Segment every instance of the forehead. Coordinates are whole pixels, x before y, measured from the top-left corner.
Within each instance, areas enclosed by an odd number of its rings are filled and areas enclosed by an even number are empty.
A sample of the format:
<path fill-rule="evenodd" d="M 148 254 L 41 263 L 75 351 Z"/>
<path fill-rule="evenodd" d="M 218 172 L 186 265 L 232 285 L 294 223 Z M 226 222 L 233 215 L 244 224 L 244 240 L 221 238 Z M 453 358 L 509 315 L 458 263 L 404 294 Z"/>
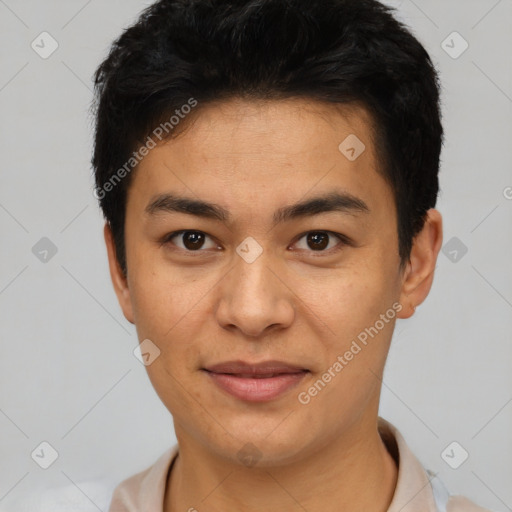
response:
<path fill-rule="evenodd" d="M 292 98 L 280 100 L 252 100 L 232 99 L 227 101 L 211 103 L 201 106 L 190 117 L 190 123 L 185 119 L 185 130 L 178 138 L 169 140 L 167 144 L 173 144 L 177 150 L 194 147 L 193 153 L 209 159 L 219 158 L 235 162 L 239 158 L 245 158 L 255 155 L 260 159 L 271 157 L 278 157 L 288 158 L 299 155 L 314 155 L 327 149 L 338 150 L 339 145 L 348 135 L 358 135 L 369 151 L 367 156 L 373 157 L 373 124 L 371 116 L 361 105 L 343 105 L 329 104 L 308 99 Z M 263 155 L 261 149 L 267 150 Z"/>
<path fill-rule="evenodd" d="M 273 207 L 278 203 L 286 204 L 312 193 L 330 192 L 335 188 L 359 196 L 365 196 L 367 203 L 386 208 L 393 203 L 391 190 L 378 171 L 379 160 L 375 149 L 372 119 L 365 109 L 358 105 L 334 105 L 303 99 L 261 101 L 234 99 L 228 101 L 199 105 L 190 118 L 184 120 L 184 128 L 177 136 L 157 145 L 139 164 L 129 191 L 129 203 L 139 197 L 141 209 L 156 194 L 169 192 L 195 196 L 234 208 L 238 205 L 247 207 L 248 202 L 260 208 Z"/>

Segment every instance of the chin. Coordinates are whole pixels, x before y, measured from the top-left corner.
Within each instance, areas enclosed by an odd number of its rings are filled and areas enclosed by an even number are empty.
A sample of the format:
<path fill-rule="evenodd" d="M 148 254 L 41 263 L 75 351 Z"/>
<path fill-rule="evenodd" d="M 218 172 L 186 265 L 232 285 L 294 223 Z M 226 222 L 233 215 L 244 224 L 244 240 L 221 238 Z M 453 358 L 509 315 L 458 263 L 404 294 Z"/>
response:
<path fill-rule="evenodd" d="M 309 452 L 314 454 L 314 433 L 306 425 L 288 424 L 284 413 L 278 421 L 268 419 L 259 424 L 255 424 L 254 419 L 250 421 L 246 418 L 231 425 L 226 424 L 226 430 L 232 435 L 225 435 L 220 438 L 210 438 L 211 431 L 205 433 L 207 446 L 219 456 L 247 467 L 277 467 L 295 463 L 305 457 Z M 294 416 L 293 412 L 290 417 Z"/>

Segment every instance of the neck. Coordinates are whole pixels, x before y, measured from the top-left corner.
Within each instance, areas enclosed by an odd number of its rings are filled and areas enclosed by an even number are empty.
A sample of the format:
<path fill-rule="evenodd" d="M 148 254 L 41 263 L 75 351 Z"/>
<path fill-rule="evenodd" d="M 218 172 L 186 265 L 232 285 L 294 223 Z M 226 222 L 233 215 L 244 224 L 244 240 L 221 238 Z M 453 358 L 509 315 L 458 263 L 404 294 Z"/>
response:
<path fill-rule="evenodd" d="M 338 512 L 342 510 L 364 510 L 368 512 L 385 512 L 388 508 L 395 490 L 398 472 L 395 461 L 388 452 L 377 430 L 377 418 L 367 426 L 358 424 L 299 462 L 287 465 L 248 468 L 217 456 L 202 445 L 186 437 L 180 440 L 179 455 L 168 478 L 164 507 L 164 512 L 207 510 L 213 512 L 254 512 L 264 510 L 323 512 Z"/>

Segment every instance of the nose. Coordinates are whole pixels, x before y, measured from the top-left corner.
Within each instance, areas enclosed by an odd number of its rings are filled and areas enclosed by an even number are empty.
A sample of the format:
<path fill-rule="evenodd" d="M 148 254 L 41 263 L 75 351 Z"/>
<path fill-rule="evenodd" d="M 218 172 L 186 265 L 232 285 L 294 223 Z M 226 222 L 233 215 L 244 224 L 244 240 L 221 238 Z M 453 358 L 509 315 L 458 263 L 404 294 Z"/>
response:
<path fill-rule="evenodd" d="M 216 312 L 217 321 L 222 328 L 229 330 L 242 332 L 246 337 L 256 338 L 275 330 L 283 329 L 292 325 L 295 315 L 295 308 L 293 304 L 293 292 L 285 285 L 285 281 L 276 268 L 272 268 L 271 264 L 263 254 L 256 261 L 249 263 L 240 258 L 236 262 L 234 267 L 219 284 L 220 297 Z"/>

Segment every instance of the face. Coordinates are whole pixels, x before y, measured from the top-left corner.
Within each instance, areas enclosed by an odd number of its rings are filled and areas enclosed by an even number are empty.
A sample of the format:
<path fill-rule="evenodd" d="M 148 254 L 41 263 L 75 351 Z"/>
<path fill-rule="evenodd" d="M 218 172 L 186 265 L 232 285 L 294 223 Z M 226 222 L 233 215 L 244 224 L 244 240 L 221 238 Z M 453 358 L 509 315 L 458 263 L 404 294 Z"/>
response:
<path fill-rule="evenodd" d="M 379 164 L 373 145 L 370 120 L 363 109 L 340 110 L 320 103 L 297 100 L 262 102 L 235 100 L 204 106 L 182 135 L 152 149 L 136 170 L 128 192 L 125 228 L 127 279 L 120 275 L 107 229 L 107 241 L 114 284 L 126 318 L 135 324 L 140 341 L 149 339 L 161 352 L 146 368 L 154 388 L 173 416 L 179 444 L 194 443 L 235 462 L 251 442 L 256 448 L 262 464 L 269 465 L 295 461 L 343 437 L 368 429 L 377 416 L 380 381 L 396 318 L 410 315 L 409 302 L 420 303 L 413 290 L 429 288 L 413 273 L 410 265 L 400 272 L 396 213 L 391 189 L 377 171 Z"/>

